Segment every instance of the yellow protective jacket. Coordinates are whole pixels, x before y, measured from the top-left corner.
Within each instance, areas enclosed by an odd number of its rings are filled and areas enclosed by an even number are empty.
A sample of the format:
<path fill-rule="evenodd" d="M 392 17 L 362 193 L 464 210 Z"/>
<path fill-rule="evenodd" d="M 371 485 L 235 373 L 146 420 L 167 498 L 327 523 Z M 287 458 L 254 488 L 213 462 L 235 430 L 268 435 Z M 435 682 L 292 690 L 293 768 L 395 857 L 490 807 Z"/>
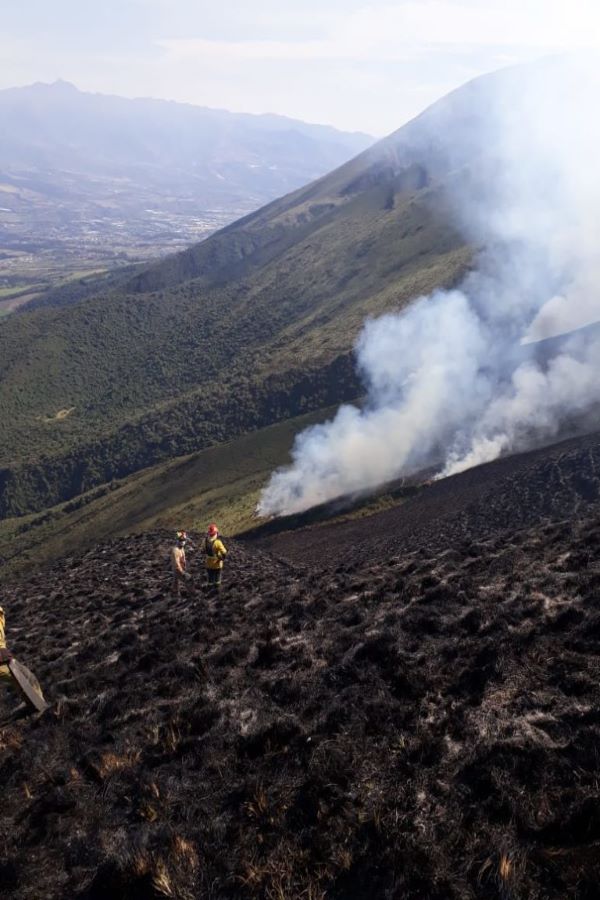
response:
<path fill-rule="evenodd" d="M 0 649 L 6 649 L 5 632 L 5 617 L 3 609 L 0 606 Z M 0 682 L 12 682 L 12 677 L 7 666 L 0 666 Z"/>
<path fill-rule="evenodd" d="M 205 565 L 207 569 L 214 570 L 223 568 L 223 559 L 227 552 L 226 548 L 218 536 L 211 538 L 207 536 L 205 542 Z"/>

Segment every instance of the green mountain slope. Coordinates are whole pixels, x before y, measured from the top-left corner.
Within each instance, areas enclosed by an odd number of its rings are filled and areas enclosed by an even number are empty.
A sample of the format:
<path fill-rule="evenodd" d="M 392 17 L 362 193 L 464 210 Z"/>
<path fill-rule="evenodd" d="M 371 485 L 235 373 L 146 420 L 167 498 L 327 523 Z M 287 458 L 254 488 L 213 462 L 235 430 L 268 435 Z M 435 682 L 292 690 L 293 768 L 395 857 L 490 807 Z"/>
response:
<path fill-rule="evenodd" d="M 272 423 L 357 396 L 360 388 L 353 370 L 351 347 L 366 316 L 400 308 L 420 294 L 459 282 L 471 263 L 471 251 L 453 220 L 447 196 L 458 187 L 466 160 L 449 154 L 450 123 L 463 130 L 467 148 L 472 118 L 482 114 L 486 78 L 442 101 L 406 127 L 326 177 L 237 222 L 202 243 L 107 288 L 99 282 L 99 294 L 73 305 L 39 308 L 4 322 L 0 328 L 0 420 L 2 427 L 0 466 L 0 516 L 18 515 L 51 506 L 116 477 L 120 478 L 166 459 L 201 449 Z"/>
<path fill-rule="evenodd" d="M 0 524 L 0 559 L 3 577 L 30 570 L 67 554 L 78 552 L 98 541 L 160 526 L 174 531 L 180 528 L 204 530 L 208 522 L 216 520 L 227 535 L 238 534 L 255 526 L 254 512 L 261 490 L 273 469 L 288 462 L 294 436 L 301 430 L 333 414 L 335 409 L 331 408 L 273 425 L 209 449 L 159 464 L 120 481 L 116 480 L 96 488 L 72 500 L 39 513 L 3 520 Z"/>

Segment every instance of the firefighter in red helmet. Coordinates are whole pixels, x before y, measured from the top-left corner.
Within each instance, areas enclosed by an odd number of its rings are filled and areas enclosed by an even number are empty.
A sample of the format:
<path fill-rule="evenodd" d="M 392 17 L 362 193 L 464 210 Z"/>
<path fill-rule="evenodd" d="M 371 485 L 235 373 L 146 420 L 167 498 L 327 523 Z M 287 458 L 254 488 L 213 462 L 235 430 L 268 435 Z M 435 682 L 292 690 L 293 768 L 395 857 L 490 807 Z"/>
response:
<path fill-rule="evenodd" d="M 210 524 L 207 530 L 205 541 L 205 565 L 207 572 L 207 577 L 209 593 L 215 595 L 220 591 L 222 578 L 223 562 L 227 550 L 219 536 L 218 527 L 214 524 Z"/>

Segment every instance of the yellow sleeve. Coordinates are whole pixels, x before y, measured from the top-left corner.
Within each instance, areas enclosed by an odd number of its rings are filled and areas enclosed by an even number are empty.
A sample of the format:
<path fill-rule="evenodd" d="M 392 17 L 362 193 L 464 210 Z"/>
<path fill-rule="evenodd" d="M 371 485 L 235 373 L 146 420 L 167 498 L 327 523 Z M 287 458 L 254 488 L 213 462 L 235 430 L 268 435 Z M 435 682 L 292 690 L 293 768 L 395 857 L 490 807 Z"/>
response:
<path fill-rule="evenodd" d="M 224 556 L 227 554 L 227 550 L 221 540 L 217 540 L 215 548 L 220 555 Z"/>

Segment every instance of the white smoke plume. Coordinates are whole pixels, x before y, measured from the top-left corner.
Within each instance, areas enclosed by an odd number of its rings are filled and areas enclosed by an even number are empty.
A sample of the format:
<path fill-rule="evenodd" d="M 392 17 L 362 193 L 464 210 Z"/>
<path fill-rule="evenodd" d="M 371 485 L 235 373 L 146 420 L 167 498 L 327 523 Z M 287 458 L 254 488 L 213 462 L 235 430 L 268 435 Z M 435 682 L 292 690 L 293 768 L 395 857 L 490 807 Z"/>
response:
<path fill-rule="evenodd" d="M 599 399 L 600 329 L 586 329 L 559 341 L 537 342 L 600 321 L 600 121 L 595 112 L 600 91 L 600 67 L 595 59 L 563 59 L 506 71 L 475 82 L 413 123 L 413 133 L 445 155 L 455 210 L 469 238 L 484 250 L 460 289 L 416 299 L 407 310 L 367 322 L 356 346 L 358 364 L 367 392 L 363 407 L 342 406 L 331 422 L 308 429 L 296 438 L 291 466 L 274 473 L 258 505 L 261 515 L 291 514 L 337 497 L 358 492 L 433 464 L 446 476 L 559 434 L 565 422 L 589 409 Z M 455 121 L 469 121 L 462 134 Z"/>

